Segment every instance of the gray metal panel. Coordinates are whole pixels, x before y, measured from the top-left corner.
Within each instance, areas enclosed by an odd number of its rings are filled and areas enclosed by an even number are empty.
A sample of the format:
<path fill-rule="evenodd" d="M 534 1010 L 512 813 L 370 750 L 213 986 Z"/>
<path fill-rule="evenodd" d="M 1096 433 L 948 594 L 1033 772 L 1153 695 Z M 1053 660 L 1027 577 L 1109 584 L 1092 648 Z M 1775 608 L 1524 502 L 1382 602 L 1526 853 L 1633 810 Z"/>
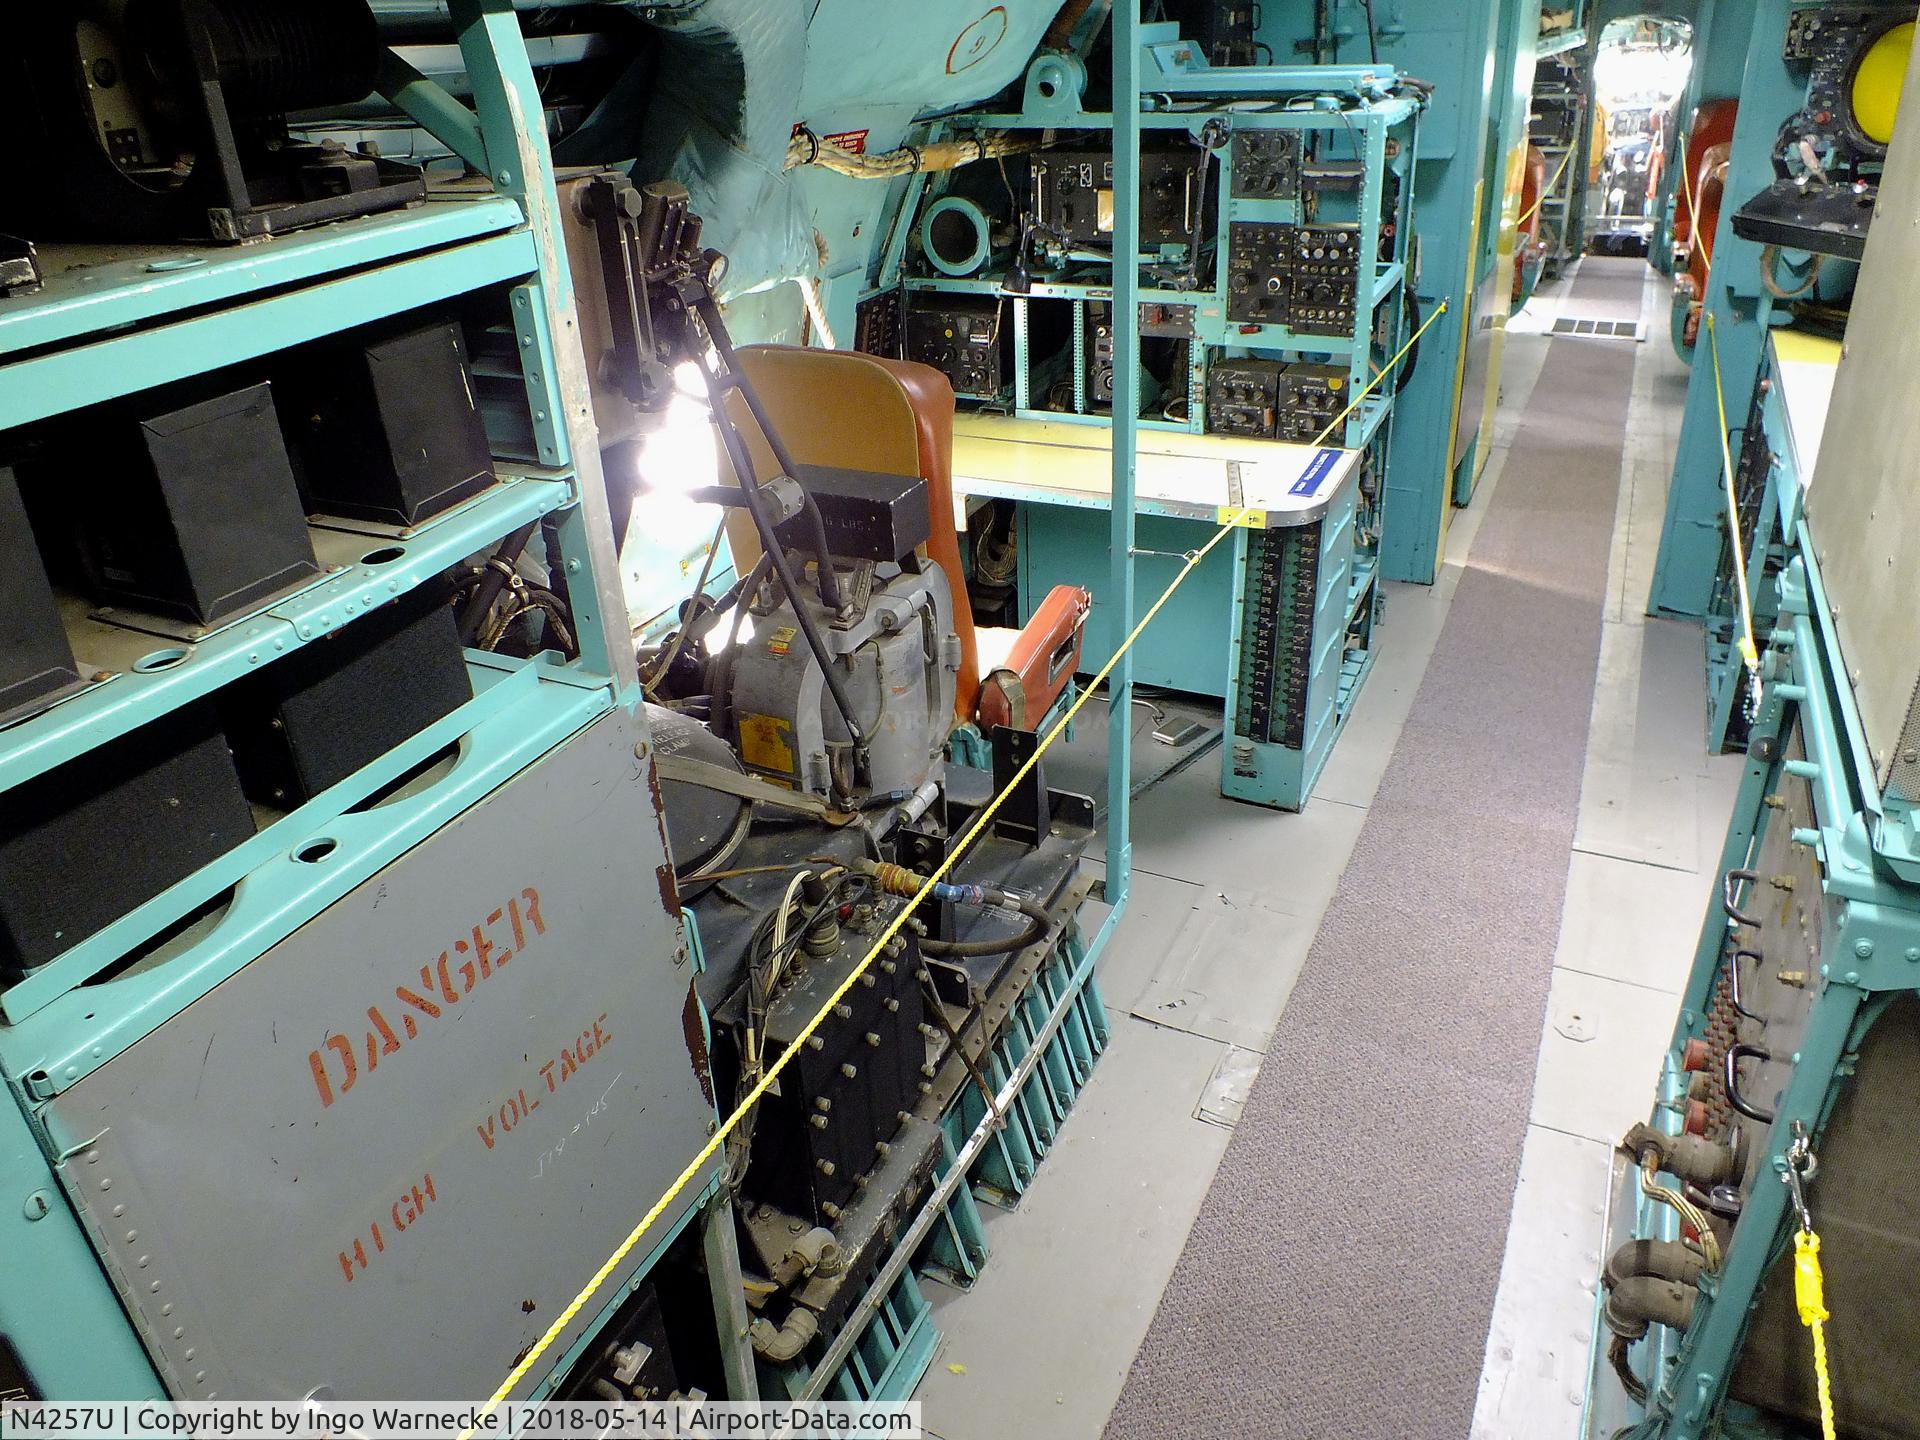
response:
<path fill-rule="evenodd" d="M 1920 454 L 1920 406 L 1913 391 L 1920 369 L 1920 219 L 1920 105 L 1907 105 L 1900 113 L 1864 258 L 1808 505 L 1808 521 L 1879 783 L 1888 785 L 1920 683 L 1920 484 L 1915 483 L 1914 457 Z"/>
<path fill-rule="evenodd" d="M 46 1107 L 47 1126 L 67 1155 L 60 1172 L 168 1385 L 182 1398 L 297 1398 L 326 1385 L 340 1398 L 485 1399 L 703 1143 L 713 1114 L 696 1072 L 704 1050 L 646 762 L 635 757 L 640 725 L 618 710 L 568 741 Z"/>

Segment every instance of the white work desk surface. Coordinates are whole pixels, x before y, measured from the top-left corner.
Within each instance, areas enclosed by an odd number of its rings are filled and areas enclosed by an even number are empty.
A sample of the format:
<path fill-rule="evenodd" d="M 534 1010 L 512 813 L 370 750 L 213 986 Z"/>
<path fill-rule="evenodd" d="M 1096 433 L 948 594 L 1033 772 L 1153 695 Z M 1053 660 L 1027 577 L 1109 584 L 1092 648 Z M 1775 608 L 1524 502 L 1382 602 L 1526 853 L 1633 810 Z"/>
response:
<path fill-rule="evenodd" d="M 1774 358 L 1773 371 L 1780 389 L 1794 468 L 1803 492 L 1812 484 L 1831 399 L 1841 347 L 1839 342 L 1793 330 L 1776 330 L 1769 336 Z"/>
<path fill-rule="evenodd" d="M 1141 430 L 1137 442 L 1136 512 L 1223 523 L 1243 509 L 1249 513 L 1241 523 L 1268 528 L 1296 527 L 1317 521 L 1357 478 L 1359 452 L 1231 437 Z M 985 497 L 1095 509 L 1111 508 L 1112 437 L 1108 426 L 969 415 L 955 420 L 952 486 L 957 497 Z"/>

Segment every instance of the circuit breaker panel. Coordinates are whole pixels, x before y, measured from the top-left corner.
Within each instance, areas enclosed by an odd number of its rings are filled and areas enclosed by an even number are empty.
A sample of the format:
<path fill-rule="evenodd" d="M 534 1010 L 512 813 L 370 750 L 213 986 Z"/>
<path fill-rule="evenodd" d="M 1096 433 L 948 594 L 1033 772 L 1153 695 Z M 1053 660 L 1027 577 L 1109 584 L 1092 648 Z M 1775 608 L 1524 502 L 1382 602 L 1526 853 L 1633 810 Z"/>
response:
<path fill-rule="evenodd" d="M 1355 549 L 1360 485 L 1347 483 L 1335 490 L 1327 507 L 1306 523 L 1248 529 L 1239 559 L 1232 667 L 1225 712 L 1230 734 L 1222 762 L 1221 793 L 1235 798 L 1293 810 L 1304 804 L 1332 748 L 1340 724 L 1372 662 L 1372 630 L 1380 608 L 1370 555 Z M 1300 482 L 1312 484 L 1318 461 Z"/>

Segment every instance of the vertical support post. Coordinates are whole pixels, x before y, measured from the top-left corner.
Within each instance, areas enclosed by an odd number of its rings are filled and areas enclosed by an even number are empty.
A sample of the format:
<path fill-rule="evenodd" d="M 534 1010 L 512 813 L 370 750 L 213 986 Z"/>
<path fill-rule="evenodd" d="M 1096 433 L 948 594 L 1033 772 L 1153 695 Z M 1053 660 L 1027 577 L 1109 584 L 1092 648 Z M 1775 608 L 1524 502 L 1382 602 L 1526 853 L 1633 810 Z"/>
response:
<path fill-rule="evenodd" d="M 1113 12 L 1114 287 L 1113 292 L 1114 373 L 1112 411 L 1111 562 L 1108 601 L 1115 635 L 1125 637 L 1135 622 L 1134 555 L 1139 352 L 1138 323 L 1140 127 L 1140 0 L 1120 0 Z M 1109 734 L 1106 902 L 1117 909 L 1124 905 L 1130 886 L 1131 715 L 1132 659 L 1130 651 L 1120 656 L 1109 677 Z"/>
<path fill-rule="evenodd" d="M 759 1399 L 754 1355 L 748 1339 L 749 1318 L 745 1300 L 731 1204 L 723 1191 L 708 1202 L 700 1219 L 703 1249 L 729 1401 L 751 1401 Z"/>
<path fill-rule="evenodd" d="M 1014 406 L 1017 413 L 1032 409 L 1031 376 L 1032 355 L 1031 350 L 1029 302 L 1024 296 L 1015 296 L 1006 302 L 1011 308 L 1014 338 L 1013 361 Z"/>
<path fill-rule="evenodd" d="M 513 319 L 529 371 L 528 382 L 543 464 L 572 467 L 578 504 L 560 519 L 567 587 L 583 657 L 612 676 L 621 703 L 637 705 L 640 693 L 637 663 L 619 570 L 592 409 L 589 372 L 577 324 L 540 95 L 511 0 L 452 0 L 451 7 L 496 191 L 520 203 L 542 260 L 541 275 L 516 292 Z M 555 396 L 556 416 L 543 401 Z"/>

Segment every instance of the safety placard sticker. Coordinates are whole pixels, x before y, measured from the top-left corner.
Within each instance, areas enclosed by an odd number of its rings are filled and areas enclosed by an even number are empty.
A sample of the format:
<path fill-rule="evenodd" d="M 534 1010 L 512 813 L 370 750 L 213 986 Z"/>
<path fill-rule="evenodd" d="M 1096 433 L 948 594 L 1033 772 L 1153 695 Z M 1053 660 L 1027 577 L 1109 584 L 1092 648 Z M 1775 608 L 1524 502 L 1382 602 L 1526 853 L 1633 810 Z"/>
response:
<path fill-rule="evenodd" d="M 747 764 L 757 769 L 790 776 L 797 774 L 797 761 L 793 747 L 793 728 L 790 722 L 780 717 L 749 713 L 741 715 L 738 720 L 740 753 Z"/>
<path fill-rule="evenodd" d="M 1294 497 L 1310 498 L 1315 496 L 1344 453 L 1337 448 L 1321 448 L 1289 489 L 1288 493 Z"/>

